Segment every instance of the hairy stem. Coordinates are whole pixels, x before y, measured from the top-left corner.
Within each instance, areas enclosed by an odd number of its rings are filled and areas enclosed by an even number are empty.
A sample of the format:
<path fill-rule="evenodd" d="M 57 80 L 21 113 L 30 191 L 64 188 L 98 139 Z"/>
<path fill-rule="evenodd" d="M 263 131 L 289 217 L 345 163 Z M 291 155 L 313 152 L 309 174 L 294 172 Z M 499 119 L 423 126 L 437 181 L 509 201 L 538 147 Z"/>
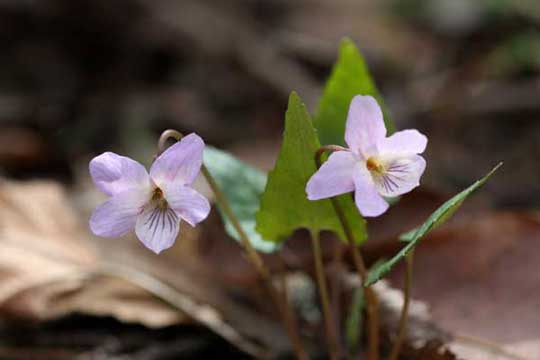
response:
<path fill-rule="evenodd" d="M 399 325 L 398 335 L 395 342 L 390 355 L 390 360 L 397 360 L 403 343 L 405 341 L 407 325 L 408 315 L 411 293 L 412 282 L 413 272 L 413 265 L 414 249 L 406 257 L 406 270 L 405 274 L 404 295 L 404 301 L 401 314 Z"/>
<path fill-rule="evenodd" d="M 367 317 L 368 355 L 368 360 L 379 360 L 379 324 L 378 301 L 377 297 L 374 291 L 371 287 L 366 287 L 365 291 L 366 303 Z M 367 277 L 368 271 L 360 251 L 356 244 L 353 233 L 342 209 L 336 198 L 331 198 L 331 202 L 343 228 L 353 259 L 354 264 L 359 277 L 364 281 Z M 319 169 L 322 164 L 322 155 L 327 151 L 344 151 L 348 149 L 335 145 L 327 145 L 318 149 L 315 156 L 316 164 Z"/>
<path fill-rule="evenodd" d="M 303 346 L 298 329 L 298 325 L 292 311 L 289 306 L 277 292 L 272 282 L 270 271 L 265 265 L 263 259 L 253 246 L 226 198 L 213 177 L 204 164 L 200 169 L 204 177 L 215 196 L 216 201 L 237 232 L 241 240 L 242 247 L 246 253 L 248 259 L 252 264 L 261 278 L 262 278 L 274 303 L 278 308 L 297 357 L 299 359 L 303 360 L 308 358 Z M 177 131 L 169 129 L 163 132 L 158 143 L 158 153 L 164 152 L 168 139 L 172 138 L 178 141 L 182 140 L 183 134 Z"/>
<path fill-rule="evenodd" d="M 315 263 L 316 277 L 323 311 L 325 327 L 329 351 L 330 360 L 338 360 L 338 345 L 334 328 L 335 324 L 333 314 L 330 308 L 330 304 L 323 263 L 320 241 L 318 232 L 312 232 L 311 235 L 314 260 Z"/>

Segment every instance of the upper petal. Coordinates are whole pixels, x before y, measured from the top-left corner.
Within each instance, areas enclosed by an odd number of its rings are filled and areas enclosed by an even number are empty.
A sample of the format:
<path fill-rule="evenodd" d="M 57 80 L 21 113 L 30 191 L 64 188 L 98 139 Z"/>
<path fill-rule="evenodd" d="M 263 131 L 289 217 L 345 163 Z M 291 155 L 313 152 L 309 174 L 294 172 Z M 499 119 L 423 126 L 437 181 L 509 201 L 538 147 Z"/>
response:
<path fill-rule="evenodd" d="M 189 185 L 194 181 L 200 170 L 203 159 L 204 141 L 197 135 L 194 133 L 186 136 L 170 147 L 156 159 L 151 168 L 150 173 L 151 178 L 160 188 L 170 182 L 174 182 L 180 185 Z"/>
<path fill-rule="evenodd" d="M 413 129 L 398 131 L 389 137 L 382 140 L 379 144 L 379 151 L 381 154 L 390 153 L 401 153 L 418 154 L 423 153 L 427 145 L 428 140 L 427 137 L 418 131 Z"/>
<path fill-rule="evenodd" d="M 393 156 L 383 157 L 382 160 L 385 170 L 381 176 L 375 176 L 373 179 L 379 193 L 384 196 L 391 197 L 402 195 L 410 191 L 419 185 L 420 178 L 425 170 L 426 163 L 423 157 L 415 154 L 407 156 Z"/>
<path fill-rule="evenodd" d="M 169 205 L 178 215 L 192 226 L 194 226 L 205 219 L 208 215 L 211 207 L 207 199 L 202 195 L 190 187 L 184 186 L 180 187 L 172 187 L 165 190 L 165 197 Z"/>
<path fill-rule="evenodd" d="M 378 192 L 368 172 L 366 171 L 360 171 L 355 174 L 355 203 L 363 217 L 376 217 L 382 215 L 388 209 L 389 205 Z"/>
<path fill-rule="evenodd" d="M 179 233 L 180 220 L 177 214 L 170 208 L 162 208 L 153 204 L 148 204 L 144 209 L 144 211 L 136 218 L 135 232 L 140 241 L 148 248 L 157 254 L 173 245 Z"/>
<path fill-rule="evenodd" d="M 359 162 L 353 153 L 348 151 L 338 151 L 331 154 L 329 158 L 313 176 L 311 177 L 306 186 L 306 192 L 309 200 L 316 200 L 331 197 L 353 191 L 354 187 L 353 173 Z"/>
<path fill-rule="evenodd" d="M 90 173 L 93 180 L 97 187 L 106 194 L 112 196 L 126 190 L 148 187 L 150 183 L 148 174 L 145 168 L 139 163 L 129 158 L 110 152 L 106 152 L 91 160 L 89 167 Z"/>
<path fill-rule="evenodd" d="M 132 230 L 135 226 L 137 216 L 140 214 L 145 204 L 149 199 L 150 194 L 135 189 L 131 189 L 117 194 L 112 197 L 107 201 L 96 208 L 93 213 L 89 221 L 90 229 L 95 235 L 110 238 L 122 236 Z"/>
<path fill-rule="evenodd" d="M 366 158 L 371 155 L 377 153 L 377 144 L 385 138 L 386 132 L 382 112 L 377 102 L 373 97 L 357 95 L 352 99 L 349 110 L 347 120 L 345 134 L 345 141 L 352 150 Z"/>

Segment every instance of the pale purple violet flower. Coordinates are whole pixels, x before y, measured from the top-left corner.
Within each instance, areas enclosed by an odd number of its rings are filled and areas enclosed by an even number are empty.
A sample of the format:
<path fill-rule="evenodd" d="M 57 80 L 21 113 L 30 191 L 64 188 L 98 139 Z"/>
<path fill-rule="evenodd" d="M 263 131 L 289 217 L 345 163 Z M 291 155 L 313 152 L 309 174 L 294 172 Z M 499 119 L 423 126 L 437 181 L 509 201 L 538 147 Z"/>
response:
<path fill-rule="evenodd" d="M 344 151 L 335 151 L 329 158 L 311 178 L 307 184 L 306 189 L 309 201 L 332 197 L 354 191 L 356 205 L 362 215 L 366 217 L 375 217 L 384 213 L 390 207 L 383 197 L 393 197 L 407 193 L 419 185 L 419 180 L 425 169 L 426 162 L 419 154 L 425 150 L 428 138 L 416 130 L 404 130 L 387 137 L 381 109 L 372 96 L 354 96 L 348 114 L 345 133 L 345 140 L 349 148 Z"/>
<path fill-rule="evenodd" d="M 111 198 L 96 208 L 89 222 L 90 228 L 95 235 L 110 238 L 122 236 L 133 230 L 144 245 L 157 254 L 173 245 L 179 232 L 180 221 L 183 220 L 193 226 L 205 219 L 210 212 L 210 205 L 207 199 L 190 187 L 201 169 L 204 145 L 203 141 L 197 134 L 190 134 L 170 147 L 153 162 L 149 174 L 141 164 L 129 158 L 110 152 L 103 153 L 92 160 L 89 166 L 91 175 L 96 186 Z"/>

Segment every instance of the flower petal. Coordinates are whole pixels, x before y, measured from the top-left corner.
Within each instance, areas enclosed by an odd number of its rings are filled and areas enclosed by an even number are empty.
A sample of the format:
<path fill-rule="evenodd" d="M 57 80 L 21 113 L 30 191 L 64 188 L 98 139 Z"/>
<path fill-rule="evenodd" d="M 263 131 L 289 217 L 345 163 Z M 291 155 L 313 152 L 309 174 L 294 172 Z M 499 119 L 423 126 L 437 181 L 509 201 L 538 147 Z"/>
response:
<path fill-rule="evenodd" d="M 145 246 L 157 254 L 173 245 L 178 235 L 180 226 L 180 219 L 173 209 L 169 208 L 162 208 L 153 204 L 149 204 L 137 218 L 135 228 L 136 235 Z"/>
<path fill-rule="evenodd" d="M 359 162 L 353 153 L 348 151 L 339 151 L 331 154 L 329 158 L 313 176 L 311 177 L 306 186 L 306 192 L 309 200 L 317 200 L 331 197 L 353 191 L 354 187 L 353 173 Z"/>
<path fill-rule="evenodd" d="M 357 95 L 352 99 L 349 110 L 347 120 L 345 134 L 345 140 L 349 147 L 356 153 L 361 155 L 366 158 L 377 153 L 377 144 L 385 138 L 386 132 L 382 112 L 376 100 L 370 96 L 363 96 Z"/>
<path fill-rule="evenodd" d="M 184 220 L 192 226 L 196 225 L 207 217 L 210 211 L 210 205 L 207 199 L 202 195 L 190 187 L 185 186 L 181 187 L 176 187 L 165 189 L 165 198 L 172 209 Z"/>
<path fill-rule="evenodd" d="M 111 238 L 123 236 L 134 228 L 138 214 L 142 211 L 144 205 L 149 198 L 149 193 L 145 193 L 135 189 L 131 189 L 115 195 L 95 209 L 89 221 L 90 229 L 95 235 L 103 237 Z"/>
<path fill-rule="evenodd" d="M 389 204 L 384 199 L 377 191 L 376 187 L 367 171 L 360 171 L 355 174 L 355 203 L 362 216 L 367 217 L 376 217 L 382 215 L 389 208 Z"/>
<path fill-rule="evenodd" d="M 126 190 L 135 189 L 141 189 L 150 185 L 148 173 L 144 167 L 139 163 L 129 158 L 110 152 L 106 152 L 91 160 L 89 167 L 91 176 L 95 184 L 101 191 L 110 196 L 117 194 Z"/>
<path fill-rule="evenodd" d="M 416 187 L 419 186 L 419 181 L 425 169 L 426 165 L 424 158 L 418 155 L 412 155 L 397 157 L 398 156 L 383 157 L 382 160 L 386 171 L 380 176 L 374 177 L 374 181 L 378 191 L 381 195 L 389 197 L 398 196 L 409 192 Z"/>
<path fill-rule="evenodd" d="M 194 181 L 200 170 L 202 163 L 204 146 L 205 145 L 202 139 L 194 133 L 192 133 L 170 147 L 156 159 L 151 168 L 150 173 L 151 178 L 159 187 L 163 187 L 168 183 L 173 182 L 179 185 L 189 185 Z"/>
<path fill-rule="evenodd" d="M 381 141 L 379 145 L 379 150 L 380 154 L 393 153 L 400 153 L 419 154 L 424 152 L 428 142 L 427 137 L 416 130 L 412 129 L 397 132 Z"/>

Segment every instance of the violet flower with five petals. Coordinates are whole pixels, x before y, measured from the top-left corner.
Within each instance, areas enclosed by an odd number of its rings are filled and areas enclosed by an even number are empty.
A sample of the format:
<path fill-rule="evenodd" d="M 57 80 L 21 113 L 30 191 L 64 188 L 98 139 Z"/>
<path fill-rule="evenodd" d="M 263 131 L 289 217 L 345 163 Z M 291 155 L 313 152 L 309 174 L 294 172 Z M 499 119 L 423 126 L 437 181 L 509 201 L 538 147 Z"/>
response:
<path fill-rule="evenodd" d="M 197 134 L 190 134 L 170 147 L 153 162 L 149 174 L 141 164 L 129 158 L 108 151 L 94 158 L 90 163 L 90 173 L 96 186 L 111 198 L 96 208 L 89 222 L 90 228 L 95 235 L 110 238 L 122 236 L 134 230 L 140 241 L 148 248 L 157 253 L 172 246 L 178 236 L 181 219 L 193 226 L 208 217 L 210 205 L 207 199 L 191 187 L 201 168 L 205 143 Z"/>
<path fill-rule="evenodd" d="M 343 151 L 337 151 L 331 154 L 328 159 L 307 183 L 306 190 L 309 200 L 315 200 L 327 198 L 354 191 L 356 205 L 362 215 L 366 217 L 375 217 L 384 213 L 390 207 L 383 197 L 393 197 L 407 193 L 419 185 L 419 180 L 425 169 L 426 163 L 423 157 L 419 156 L 425 150 L 428 138 L 416 130 L 403 130 L 386 137 L 386 130 L 381 109 L 373 97 L 357 95 L 352 99 L 348 114 L 345 132 L 345 140 L 349 148 Z"/>

